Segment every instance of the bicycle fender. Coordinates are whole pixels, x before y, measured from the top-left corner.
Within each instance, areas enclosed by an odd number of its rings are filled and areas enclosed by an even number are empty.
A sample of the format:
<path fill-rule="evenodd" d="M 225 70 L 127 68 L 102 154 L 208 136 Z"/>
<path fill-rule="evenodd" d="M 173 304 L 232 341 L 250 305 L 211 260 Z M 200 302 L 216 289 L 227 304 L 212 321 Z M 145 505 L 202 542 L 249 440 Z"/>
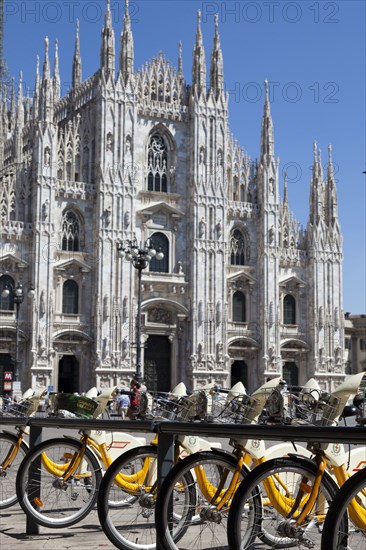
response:
<path fill-rule="evenodd" d="M 222 449 L 212 448 L 212 452 L 216 455 L 226 457 L 228 456 L 232 458 L 233 456 L 233 454 L 229 451 Z M 243 464 L 242 469 L 249 473 L 250 471 L 249 467 L 247 465 Z"/>
<path fill-rule="evenodd" d="M 63 435 L 64 438 L 67 439 L 79 442 L 80 444 L 80 438 L 74 437 L 70 435 Z"/>
<path fill-rule="evenodd" d="M 14 439 L 14 442 L 17 442 L 18 440 L 18 439 L 17 435 L 12 432 L 10 432 L 7 430 L 0 430 L 3 431 L 1 432 L 10 436 Z M 25 445 L 29 450 L 29 446 L 28 442 L 23 439 L 22 441 L 22 445 Z"/>
<path fill-rule="evenodd" d="M 314 459 L 300 455 L 301 454 L 292 453 L 290 454 L 289 452 L 289 458 L 291 458 L 291 460 L 299 462 L 305 462 L 314 467 L 317 468 L 317 465 Z"/>

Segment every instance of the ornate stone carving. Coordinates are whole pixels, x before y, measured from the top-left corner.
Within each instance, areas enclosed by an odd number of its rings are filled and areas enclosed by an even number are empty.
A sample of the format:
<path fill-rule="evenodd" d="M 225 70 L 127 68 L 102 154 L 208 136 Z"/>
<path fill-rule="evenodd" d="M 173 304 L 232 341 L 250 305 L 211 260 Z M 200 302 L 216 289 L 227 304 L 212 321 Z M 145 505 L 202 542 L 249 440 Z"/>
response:
<path fill-rule="evenodd" d="M 148 312 L 148 322 L 153 323 L 160 323 L 169 325 L 172 324 L 172 316 L 170 311 L 160 308 L 151 308 Z"/>

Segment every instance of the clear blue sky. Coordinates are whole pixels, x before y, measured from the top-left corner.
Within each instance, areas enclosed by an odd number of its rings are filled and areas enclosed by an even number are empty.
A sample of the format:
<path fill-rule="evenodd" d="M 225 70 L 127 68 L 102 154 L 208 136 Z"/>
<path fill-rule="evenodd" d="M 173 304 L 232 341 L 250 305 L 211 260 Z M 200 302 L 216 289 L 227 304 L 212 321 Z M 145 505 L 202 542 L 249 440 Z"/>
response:
<path fill-rule="evenodd" d="M 230 94 L 229 110 L 231 131 L 252 158 L 259 154 L 260 128 L 263 104 L 263 80 L 269 79 L 275 135 L 275 152 L 280 158 L 280 188 L 282 193 L 284 168 L 288 173 L 290 206 L 299 222 L 305 226 L 307 222 L 313 140 L 323 150 L 323 165 L 327 163 L 327 146 L 332 143 L 337 182 L 340 222 L 344 237 L 344 278 L 344 310 L 356 313 L 366 313 L 366 225 L 365 126 L 365 1 L 320 1 L 304 0 L 298 1 L 268 0 L 258 1 L 140 0 L 129 0 L 135 46 L 135 69 L 162 50 L 176 66 L 179 39 L 183 41 L 183 61 L 186 80 L 191 83 L 192 52 L 196 28 L 196 12 L 202 10 L 202 28 L 208 70 L 214 30 L 214 14 L 218 13 L 224 64 L 225 85 Z M 51 62 L 53 66 L 54 41 L 58 37 L 62 92 L 66 92 L 70 83 L 76 19 L 80 18 L 80 35 L 84 79 L 94 73 L 99 67 L 100 35 L 104 20 L 105 0 L 5 0 L 5 32 L 4 53 L 10 72 L 18 79 L 22 69 L 24 83 L 32 92 L 34 85 L 36 55 L 39 54 L 42 68 L 44 52 L 44 36 L 49 36 Z M 117 60 L 124 7 L 124 0 L 111 0 L 116 40 Z"/>

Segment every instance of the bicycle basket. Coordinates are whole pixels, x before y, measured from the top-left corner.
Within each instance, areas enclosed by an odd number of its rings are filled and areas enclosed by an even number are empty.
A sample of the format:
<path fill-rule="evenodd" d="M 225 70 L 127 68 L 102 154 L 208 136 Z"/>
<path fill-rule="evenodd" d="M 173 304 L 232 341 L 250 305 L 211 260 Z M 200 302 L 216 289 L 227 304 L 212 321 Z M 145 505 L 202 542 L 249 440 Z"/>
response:
<path fill-rule="evenodd" d="M 163 392 L 155 393 L 150 392 L 146 393 L 142 393 L 141 396 L 140 406 L 138 412 L 139 418 L 146 418 L 158 420 L 188 420 L 189 416 L 187 413 L 189 406 L 188 398 L 185 396 L 181 397 L 173 396 L 169 393 L 161 393 Z"/>
<path fill-rule="evenodd" d="M 246 394 L 242 394 L 235 397 L 229 401 L 225 400 L 224 405 L 219 414 L 215 417 L 215 421 L 226 423 L 245 424 L 250 424 L 257 415 L 257 408 L 259 404 L 258 400 Z"/>
<path fill-rule="evenodd" d="M 188 396 L 184 396 L 179 399 L 177 403 L 176 416 L 176 420 L 182 421 L 203 420 L 210 420 L 209 415 L 209 402 L 207 392 L 203 390 L 199 390 L 194 392 Z"/>
<path fill-rule="evenodd" d="M 19 402 L 7 397 L 0 397 L 0 413 L 7 416 L 26 417 L 31 415 L 34 411 L 34 403 L 32 399 L 26 399 L 19 401 Z"/>
<path fill-rule="evenodd" d="M 265 408 L 266 416 L 262 415 L 265 423 L 278 423 L 298 425 L 312 425 L 327 426 L 332 424 L 337 416 L 338 412 L 339 399 L 326 392 L 315 389 L 310 391 L 300 387 L 279 387 L 272 391 L 267 400 Z"/>
<path fill-rule="evenodd" d="M 86 419 L 94 418 L 94 413 L 98 407 L 98 403 L 92 399 L 87 397 L 76 394 L 58 393 L 55 399 L 55 413 L 56 415 L 60 413 L 60 411 L 66 411 L 78 417 Z"/>
<path fill-rule="evenodd" d="M 326 392 L 322 392 L 318 401 L 316 404 L 312 417 L 312 423 L 319 426 L 329 426 L 333 424 L 334 420 L 338 417 L 339 411 L 339 405 L 340 399 L 331 394 Z"/>

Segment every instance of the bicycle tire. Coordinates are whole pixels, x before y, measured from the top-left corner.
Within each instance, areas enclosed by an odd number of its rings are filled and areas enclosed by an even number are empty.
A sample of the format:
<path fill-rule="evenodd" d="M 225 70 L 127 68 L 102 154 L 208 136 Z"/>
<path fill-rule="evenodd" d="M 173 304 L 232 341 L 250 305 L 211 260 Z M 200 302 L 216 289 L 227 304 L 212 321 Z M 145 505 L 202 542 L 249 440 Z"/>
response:
<path fill-rule="evenodd" d="M 306 516 L 306 522 L 299 527 L 294 522 L 296 517 L 302 510 L 307 501 L 310 485 L 314 480 L 318 470 L 317 464 L 311 460 L 293 456 L 270 460 L 256 467 L 243 481 L 235 494 L 228 518 L 228 537 L 231 550 L 244 550 L 250 547 L 243 544 L 247 530 L 245 523 L 246 517 L 244 511 L 252 506 L 252 502 L 255 497 L 260 498 L 262 503 L 259 514 L 255 519 L 257 536 L 260 541 L 275 549 L 297 547 L 319 547 L 321 533 L 325 515 L 338 489 L 337 485 L 328 473 L 324 472 L 320 482 L 320 486 L 313 507 Z M 255 508 L 256 514 L 259 508 Z"/>
<path fill-rule="evenodd" d="M 50 528 L 57 528 L 71 526 L 87 516 L 96 503 L 97 495 L 102 476 L 100 464 L 94 454 L 87 447 L 82 458 L 81 464 L 75 474 L 65 481 L 63 476 L 72 458 L 82 450 L 82 445 L 81 441 L 65 438 L 56 438 L 38 444 L 29 452 L 20 465 L 16 481 L 16 489 L 19 502 L 24 512 L 38 524 Z M 45 464 L 45 456 L 55 468 L 53 472 Z"/>
<path fill-rule="evenodd" d="M 98 499 L 98 514 L 100 523 L 108 539 L 118 548 L 125 550 L 134 550 L 138 549 L 151 550 L 155 547 L 155 532 L 154 511 L 157 488 L 157 447 L 152 445 L 132 449 L 124 453 L 115 460 L 108 469 L 104 476 L 100 487 Z"/>
<path fill-rule="evenodd" d="M 16 493 L 16 477 L 20 464 L 29 450 L 28 444 L 24 441 L 22 441 L 11 463 L 6 464 L 12 452 L 14 452 L 17 447 L 19 439 L 17 435 L 8 432 L 0 433 L 0 509 L 5 509 L 10 507 L 17 503 L 18 501 Z"/>
<path fill-rule="evenodd" d="M 156 505 L 155 520 L 158 539 L 166 550 L 189 549 L 189 550 L 214 548 L 218 550 L 227 548 L 227 519 L 228 511 L 236 485 L 230 486 L 233 473 L 237 467 L 237 461 L 236 457 L 227 453 L 213 450 L 199 452 L 185 458 L 173 467 L 164 481 L 160 489 Z M 193 484 L 191 492 L 195 495 L 194 508 L 189 509 L 186 501 L 181 499 L 182 487 L 191 479 Z M 217 505 L 220 500 L 220 495 L 225 495 L 228 499 L 226 504 L 220 511 Z M 248 469 L 244 466 L 239 474 L 239 481 L 248 474 Z M 256 537 L 252 534 L 247 537 L 251 540 Z M 180 529 L 179 535 L 176 531 L 177 523 Z"/>
<path fill-rule="evenodd" d="M 363 550 L 366 546 L 366 468 L 364 468 L 348 479 L 344 485 L 342 486 L 332 502 L 325 520 L 321 544 L 321 550 Z M 348 519 L 347 508 L 355 497 L 363 512 L 357 520 L 358 526 L 353 525 L 351 519 Z"/>

